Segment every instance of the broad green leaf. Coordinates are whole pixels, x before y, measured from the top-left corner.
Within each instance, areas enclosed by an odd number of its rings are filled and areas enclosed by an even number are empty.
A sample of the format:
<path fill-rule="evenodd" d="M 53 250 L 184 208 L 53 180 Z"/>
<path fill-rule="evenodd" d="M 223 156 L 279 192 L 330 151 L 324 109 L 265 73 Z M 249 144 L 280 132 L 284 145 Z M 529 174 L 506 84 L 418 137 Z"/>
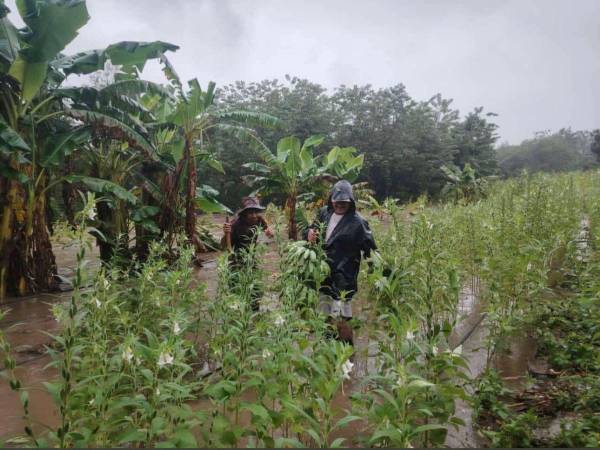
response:
<path fill-rule="evenodd" d="M 193 434 L 189 430 L 185 429 L 181 429 L 176 431 L 174 435 L 171 438 L 177 443 L 177 447 L 186 448 L 197 448 L 198 446 L 196 439 Z"/>
<path fill-rule="evenodd" d="M 338 448 L 342 447 L 342 446 L 346 440 L 347 439 L 343 438 L 339 437 L 341 438 L 337 438 L 331 443 L 330 447 L 333 448 Z"/>
<path fill-rule="evenodd" d="M 62 133 L 51 136 L 45 147 L 41 166 L 45 167 L 51 165 L 59 164 L 62 160 L 64 156 L 68 156 L 70 154 L 77 148 L 89 141 L 92 136 L 88 128 L 80 128 L 68 133 Z"/>
<path fill-rule="evenodd" d="M 303 147 L 301 151 L 300 152 L 299 156 L 301 164 L 301 168 L 302 172 L 307 172 L 310 168 L 314 167 L 314 159 L 313 154 L 309 147 Z"/>
<path fill-rule="evenodd" d="M 326 162 L 327 160 L 327 166 L 329 166 L 333 165 L 336 161 L 340 152 L 340 147 L 336 146 L 331 149 L 327 155 Z"/>
<path fill-rule="evenodd" d="M 305 149 L 306 147 L 306 149 L 320 145 L 325 139 L 325 137 L 324 136 L 314 135 L 315 136 L 311 136 L 304 141 L 302 148 Z"/>
<path fill-rule="evenodd" d="M 0 3 L 0 62 L 4 62 L 5 67 L 9 66 L 17 56 L 20 46 L 18 38 L 17 30 L 6 16 L 9 10 L 3 3 Z"/>
<path fill-rule="evenodd" d="M 22 97 L 25 101 L 29 101 L 33 99 L 40 89 L 45 79 L 48 67 L 47 62 L 29 62 L 19 55 L 14 61 L 9 70 L 9 74 L 21 84 L 21 93 Z"/>
<path fill-rule="evenodd" d="M 147 219 L 140 221 L 140 225 L 145 229 L 151 232 L 152 233 L 156 233 L 156 234 L 160 233 L 160 229 L 153 220 Z"/>
<path fill-rule="evenodd" d="M 279 155 L 286 152 L 288 153 L 299 152 L 301 147 L 301 143 L 300 143 L 299 139 L 294 136 L 288 136 L 280 139 L 277 145 L 277 151 L 278 159 L 280 159 Z"/>
<path fill-rule="evenodd" d="M 105 53 L 114 65 L 135 66 L 141 71 L 148 59 L 160 58 L 166 51 L 175 51 L 180 48 L 176 45 L 160 41 L 146 42 L 123 41 L 112 45 L 106 48 Z"/>
<path fill-rule="evenodd" d="M 127 430 L 116 437 L 116 442 L 120 444 L 131 442 L 145 441 L 146 436 L 146 432 L 143 432 L 136 429 L 130 429 L 132 430 Z"/>
<path fill-rule="evenodd" d="M 0 119 L 0 146 L 4 145 L 12 149 L 27 151 L 31 150 L 30 149 L 26 142 L 22 139 L 18 132 L 16 131 L 7 124 Z"/>
<path fill-rule="evenodd" d="M 147 205 L 139 208 L 134 211 L 132 215 L 132 219 L 137 222 L 140 222 L 151 217 L 155 216 L 160 210 L 160 208 L 156 206 L 151 206 Z"/>
<path fill-rule="evenodd" d="M 67 56 L 61 56 L 52 61 L 51 65 L 57 69 L 63 70 L 66 75 L 73 74 L 87 74 L 104 69 L 107 57 L 104 50 L 91 50 Z"/>
<path fill-rule="evenodd" d="M 270 421 L 270 417 L 269 413 L 266 408 L 259 404 L 253 403 L 240 403 L 240 410 L 246 410 L 250 411 L 253 415 L 258 417 L 265 421 Z"/>
<path fill-rule="evenodd" d="M 400 433 L 394 429 L 386 429 L 382 430 L 377 430 L 371 437 L 369 441 L 369 446 L 377 442 L 382 439 L 386 438 L 390 439 L 395 442 L 399 441 L 401 437 Z"/>
<path fill-rule="evenodd" d="M 217 160 L 213 158 L 211 158 L 207 160 L 207 164 L 212 168 L 222 174 L 226 174 L 225 173 L 223 166 L 220 161 Z"/>
<path fill-rule="evenodd" d="M 144 43 L 146 42 L 132 42 L 128 41 L 113 44 L 105 49 L 98 49 L 77 53 L 73 55 L 61 57 L 52 62 L 52 65 L 63 70 L 65 74 L 86 74 L 104 69 L 106 61 L 110 60 L 115 65 L 137 66 L 141 69 L 148 59 L 153 59 L 160 58 L 165 51 L 174 51 L 180 48 L 172 44 L 164 43 L 159 41 Z"/>
<path fill-rule="evenodd" d="M 233 213 L 230 209 L 216 200 L 204 197 L 196 199 L 196 204 L 198 208 L 205 212 L 210 213 L 227 213 L 225 212 Z"/>
<path fill-rule="evenodd" d="M 103 113 L 92 111 L 74 109 L 70 109 L 66 112 L 71 116 L 90 124 L 101 125 L 107 129 L 114 131 L 116 133 L 115 137 L 123 135 L 130 141 L 129 144 L 135 147 L 136 146 L 153 156 L 154 152 L 154 147 L 147 141 L 148 140 L 131 127 L 119 119 Z"/>
<path fill-rule="evenodd" d="M 11 167 L 1 163 L 0 168 L 0 176 L 7 179 L 13 179 L 18 181 L 21 183 L 27 183 L 31 178 L 24 173 L 23 173 L 16 170 Z"/>
<path fill-rule="evenodd" d="M 91 191 L 102 193 L 111 193 L 121 200 L 126 201 L 132 204 L 136 204 L 137 199 L 131 192 L 117 184 L 107 180 L 91 177 L 79 175 L 70 175 L 64 178 L 65 180 L 71 183 L 76 182 L 80 182 L 86 185 Z"/>
<path fill-rule="evenodd" d="M 348 425 L 349 423 L 363 419 L 362 417 L 353 415 L 349 415 L 341 419 L 336 423 L 336 427 L 344 427 Z"/>
<path fill-rule="evenodd" d="M 112 83 L 102 89 L 101 92 L 116 95 L 134 97 L 144 94 L 156 95 L 160 97 L 167 98 L 171 97 L 171 93 L 162 85 L 144 80 L 134 79 L 132 80 L 125 80 Z"/>
<path fill-rule="evenodd" d="M 77 35 L 79 30 L 89 19 L 85 0 L 49 0 L 45 1 L 27 0 L 17 0 L 17 7 L 22 18 L 31 31 L 24 38 L 28 45 L 21 49 L 20 53 L 24 60 L 34 63 L 41 63 L 45 65 L 67 46 Z"/>
<path fill-rule="evenodd" d="M 174 162 L 177 163 L 182 159 L 184 155 L 185 145 L 185 141 L 182 139 L 175 139 L 165 147 L 173 158 Z"/>

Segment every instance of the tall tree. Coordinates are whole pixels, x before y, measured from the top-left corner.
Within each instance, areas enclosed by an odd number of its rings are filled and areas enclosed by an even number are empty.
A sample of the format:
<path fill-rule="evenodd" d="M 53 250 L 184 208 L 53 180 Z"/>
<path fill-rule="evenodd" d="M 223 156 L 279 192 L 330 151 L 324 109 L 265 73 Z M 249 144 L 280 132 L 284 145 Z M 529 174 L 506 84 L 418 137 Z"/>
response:
<path fill-rule="evenodd" d="M 483 108 L 479 107 L 472 112 L 468 114 L 464 120 L 456 125 L 453 130 L 453 136 L 455 144 L 456 152 L 454 159 L 454 164 L 463 169 L 467 163 L 473 167 L 479 176 L 485 176 L 495 174 L 498 169 L 496 156 L 494 145 L 498 138 L 496 133 L 497 125 L 488 121 L 485 117 L 492 117 L 497 114 L 491 113 L 487 113 L 484 118 L 482 114 Z"/>

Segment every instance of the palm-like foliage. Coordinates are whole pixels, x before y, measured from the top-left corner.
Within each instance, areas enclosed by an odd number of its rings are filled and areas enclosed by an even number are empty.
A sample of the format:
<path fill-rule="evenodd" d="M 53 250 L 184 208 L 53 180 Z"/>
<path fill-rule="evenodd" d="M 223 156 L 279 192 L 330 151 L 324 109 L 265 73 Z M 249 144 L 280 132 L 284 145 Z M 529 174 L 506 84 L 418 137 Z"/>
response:
<path fill-rule="evenodd" d="M 163 180 L 162 191 L 164 196 L 163 209 L 160 219 L 163 229 L 177 222 L 177 212 L 174 208 L 177 203 L 178 191 L 183 185 L 185 214 L 184 227 L 188 238 L 198 252 L 203 251 L 203 246 L 196 230 L 196 210 L 198 205 L 216 205 L 205 194 L 207 190 L 197 187 L 199 162 L 222 172 L 222 166 L 206 150 L 206 144 L 210 139 L 212 131 L 216 129 L 239 135 L 252 135 L 252 130 L 247 127 L 256 124 L 263 126 L 276 126 L 279 120 L 266 114 L 243 111 L 220 109 L 215 103 L 215 83 L 210 82 L 204 91 L 196 79 L 187 82 L 189 89 L 185 91 L 179 78 L 166 58 L 163 58 L 164 71 L 176 93 L 175 99 L 165 98 L 166 104 L 160 105 L 163 113 L 163 125 L 175 127 L 176 135 L 171 137 L 165 147 L 174 153 L 176 165 L 173 172 Z"/>
<path fill-rule="evenodd" d="M 52 289 L 55 284 L 56 266 L 48 232 L 48 193 L 66 156 L 90 144 L 99 131 L 107 132 L 134 146 L 152 150 L 137 126 L 140 116 L 130 115 L 128 109 L 135 106 L 121 97 L 101 110 L 95 107 L 81 108 L 85 101 L 77 102 L 59 90 L 60 85 L 69 73 L 88 73 L 103 67 L 104 60 L 113 58 L 123 65 L 129 58 L 132 67 L 139 67 L 147 58 L 159 56 L 159 52 L 177 48 L 166 43 L 117 43 L 105 51 L 96 51 L 97 58 L 87 58 L 85 65 L 81 60 L 83 54 L 70 58 L 59 53 L 77 34 L 78 29 L 86 23 L 89 18 L 84 0 L 17 0 L 18 11 L 28 27 L 18 31 L 7 18 L 8 8 L 0 1 L 0 172 L 2 176 L 0 183 L 0 255 L 0 299 L 8 290 L 19 293 Z"/>
<path fill-rule="evenodd" d="M 310 200 L 316 196 L 324 193 L 332 181 L 343 178 L 352 181 L 356 179 L 363 165 L 364 155 L 355 155 L 356 149 L 352 147 L 341 148 L 336 146 L 322 158 L 314 156 L 314 149 L 323 142 L 324 136 L 311 136 L 302 143 L 296 137 L 290 136 L 279 140 L 276 155 L 263 145 L 254 146 L 264 163 L 248 163 L 243 166 L 257 173 L 246 176 L 245 181 L 255 188 L 255 192 L 266 195 L 273 194 L 281 194 L 285 196 L 284 206 L 288 216 L 288 234 L 290 239 L 297 239 L 296 207 L 298 200 L 302 195 L 304 200 Z"/>
<path fill-rule="evenodd" d="M 485 196 L 487 184 L 488 180 L 494 177 L 478 177 L 475 171 L 468 162 L 462 170 L 456 167 L 441 166 L 441 169 L 448 181 L 442 190 L 441 194 L 457 202 L 462 201 L 468 203 L 479 199 Z"/>

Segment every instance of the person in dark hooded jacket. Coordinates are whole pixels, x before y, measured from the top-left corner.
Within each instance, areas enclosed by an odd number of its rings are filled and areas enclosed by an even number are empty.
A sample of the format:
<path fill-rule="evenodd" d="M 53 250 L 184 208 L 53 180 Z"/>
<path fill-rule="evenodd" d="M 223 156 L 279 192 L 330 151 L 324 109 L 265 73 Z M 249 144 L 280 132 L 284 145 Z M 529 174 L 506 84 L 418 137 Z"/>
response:
<path fill-rule="evenodd" d="M 356 212 L 356 207 L 351 184 L 345 180 L 341 180 L 334 185 L 330 194 L 327 206 L 321 209 L 315 222 L 304 232 L 304 238 L 312 243 L 322 240 L 327 255 L 330 268 L 330 274 L 323 284 L 321 291 L 319 309 L 333 318 L 341 317 L 347 320 L 352 318 L 351 300 L 356 291 L 361 258 L 368 258 L 372 250 L 376 250 L 376 245 L 367 221 Z M 324 225 L 325 238 L 319 237 L 319 228 Z"/>

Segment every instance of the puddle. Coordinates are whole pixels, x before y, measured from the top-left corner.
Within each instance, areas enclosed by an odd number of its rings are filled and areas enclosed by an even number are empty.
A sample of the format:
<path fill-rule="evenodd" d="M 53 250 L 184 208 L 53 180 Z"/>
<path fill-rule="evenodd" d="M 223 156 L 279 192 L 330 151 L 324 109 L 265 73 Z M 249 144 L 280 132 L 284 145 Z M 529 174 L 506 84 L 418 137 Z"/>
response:
<path fill-rule="evenodd" d="M 42 383 L 56 377 L 56 370 L 44 367 L 51 361 L 47 355 L 43 357 L 18 366 L 15 372 L 24 385 L 28 387 L 29 393 L 30 416 L 32 420 L 34 433 L 39 433 L 45 430 L 47 426 L 56 428 L 60 422 L 57 409 Z M 18 395 L 11 390 L 6 380 L 1 380 L 0 385 L 0 428 L 0 440 L 17 435 L 24 435 L 25 422 L 22 417 L 23 411 Z"/>
<path fill-rule="evenodd" d="M 484 307 L 479 300 L 480 296 L 480 284 L 478 279 L 473 278 L 470 282 L 466 283 L 461 291 L 457 307 L 458 323 L 449 339 L 450 348 L 455 348 L 462 344 L 462 354 L 467 360 L 469 377 L 473 379 L 480 375 L 485 370 L 487 362 L 487 354 L 485 343 L 488 333 L 485 323 L 485 316 Z M 465 425 L 458 428 L 449 427 L 445 445 L 452 448 L 479 447 L 485 446 L 483 440 L 476 431 L 473 421 L 473 411 L 469 402 L 458 399 L 455 403 L 455 415 L 464 421 Z M 469 395 L 473 394 L 472 388 L 468 386 L 466 390 Z"/>
<path fill-rule="evenodd" d="M 506 387 L 512 390 L 519 391 L 525 389 L 530 366 L 534 360 L 537 350 L 537 345 L 535 340 L 529 336 L 522 334 L 510 338 L 508 350 L 497 353 L 493 360 L 493 365 L 503 380 Z"/>
<path fill-rule="evenodd" d="M 576 259 L 583 262 L 588 261 L 590 257 L 591 251 L 589 243 L 590 241 L 590 220 L 588 216 L 584 215 L 581 220 L 580 225 L 580 229 L 575 240 L 577 250 L 576 255 Z"/>

